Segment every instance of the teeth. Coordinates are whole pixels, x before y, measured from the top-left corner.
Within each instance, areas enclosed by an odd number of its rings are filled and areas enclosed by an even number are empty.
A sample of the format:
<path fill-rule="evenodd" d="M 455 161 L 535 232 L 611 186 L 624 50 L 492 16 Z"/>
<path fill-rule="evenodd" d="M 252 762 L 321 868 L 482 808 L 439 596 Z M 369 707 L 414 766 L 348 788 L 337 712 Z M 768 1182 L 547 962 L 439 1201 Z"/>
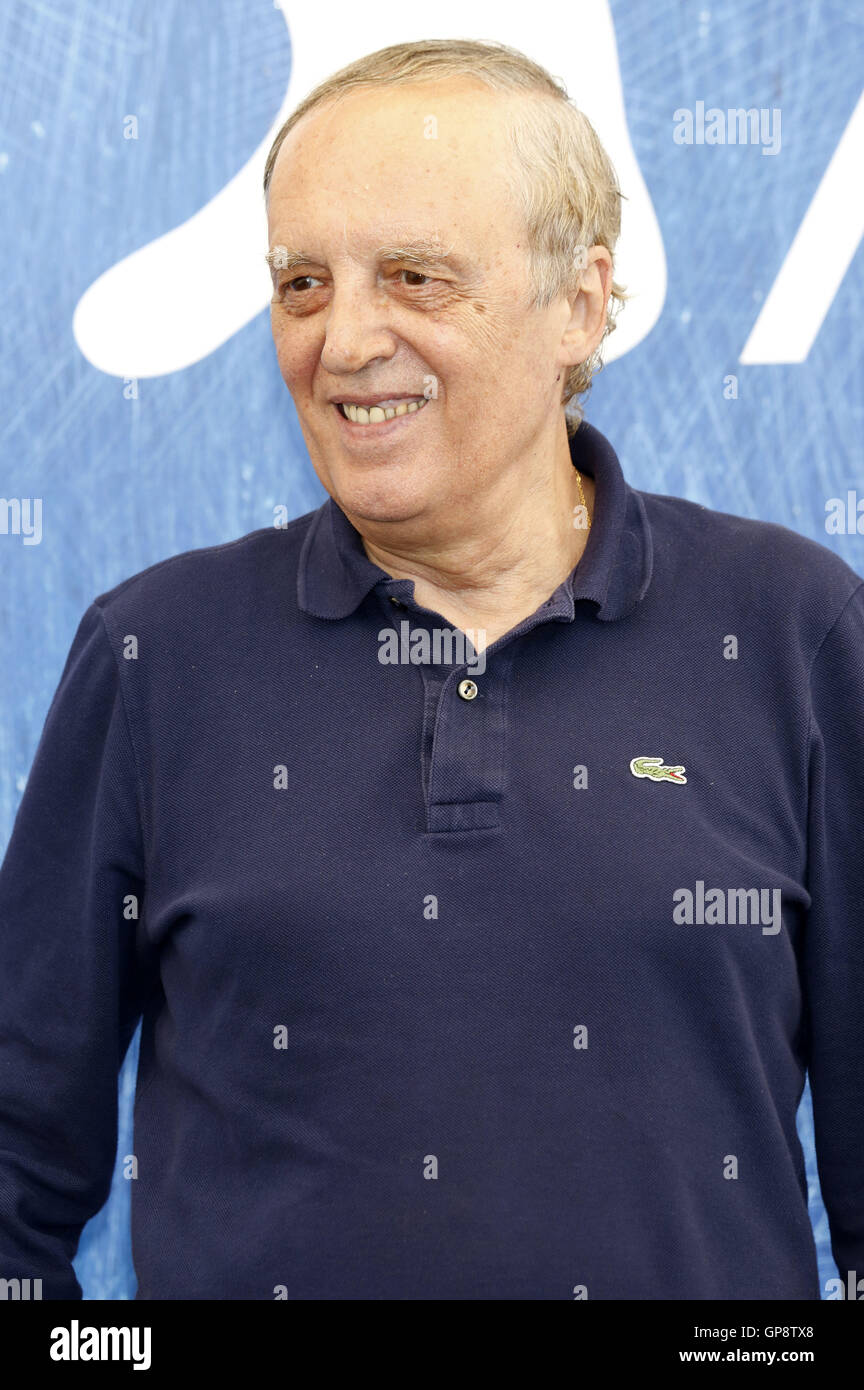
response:
<path fill-rule="evenodd" d="M 347 402 L 342 402 L 342 407 L 347 418 L 353 422 L 365 425 L 377 423 L 409 413 L 414 413 L 425 406 L 428 398 L 402 403 L 396 406 L 373 406 L 368 409 L 364 407 Z"/>

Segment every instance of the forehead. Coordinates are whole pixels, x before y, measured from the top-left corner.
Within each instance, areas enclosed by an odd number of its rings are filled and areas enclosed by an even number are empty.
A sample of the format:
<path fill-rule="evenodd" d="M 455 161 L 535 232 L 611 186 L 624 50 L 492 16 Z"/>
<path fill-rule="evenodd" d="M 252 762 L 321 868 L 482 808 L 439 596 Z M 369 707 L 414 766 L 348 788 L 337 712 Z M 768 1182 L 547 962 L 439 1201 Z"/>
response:
<path fill-rule="evenodd" d="M 504 223 L 512 230 L 513 210 L 508 180 L 513 167 L 508 138 L 507 97 L 472 79 L 450 79 L 352 91 L 305 115 L 282 142 L 272 173 L 269 209 L 270 241 L 285 241 L 324 225 L 368 226 L 377 238 L 383 229 L 400 236 L 435 229 L 440 239 L 449 240 L 457 229 L 479 236 Z"/>

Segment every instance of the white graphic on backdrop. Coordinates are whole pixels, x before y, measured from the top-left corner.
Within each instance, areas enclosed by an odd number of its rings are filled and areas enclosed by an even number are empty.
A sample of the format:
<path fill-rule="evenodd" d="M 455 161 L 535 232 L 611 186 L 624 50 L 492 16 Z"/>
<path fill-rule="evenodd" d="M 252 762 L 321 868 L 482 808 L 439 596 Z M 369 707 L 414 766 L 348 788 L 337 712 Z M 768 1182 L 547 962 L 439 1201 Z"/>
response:
<path fill-rule="evenodd" d="M 267 247 L 267 230 L 261 183 L 267 152 L 281 124 L 304 96 L 325 77 L 361 55 L 397 42 L 440 37 L 492 38 L 518 48 L 565 81 L 570 97 L 590 118 L 614 162 L 625 194 L 616 276 L 633 295 L 606 347 L 606 360 L 618 358 L 644 339 L 659 318 L 666 292 L 666 263 L 659 225 L 631 145 L 626 120 L 614 28 L 607 0 L 577 0 L 563 9 L 547 0 L 505 12 L 483 0 L 470 6 L 445 0 L 412 13 L 392 0 L 382 0 L 370 7 L 342 3 L 326 10 L 326 24 L 317 8 L 280 2 L 292 40 L 292 68 L 285 101 L 264 140 L 234 179 L 190 219 L 110 267 L 85 291 L 74 312 L 73 331 L 81 352 L 94 367 L 117 377 L 147 378 L 179 371 L 209 356 L 268 306 L 273 289 L 263 257 Z"/>
<path fill-rule="evenodd" d="M 799 363 L 806 360 L 864 233 L 864 181 L 861 173 L 864 162 L 864 98 L 862 94 L 819 185 L 739 359 L 743 364 Z"/>

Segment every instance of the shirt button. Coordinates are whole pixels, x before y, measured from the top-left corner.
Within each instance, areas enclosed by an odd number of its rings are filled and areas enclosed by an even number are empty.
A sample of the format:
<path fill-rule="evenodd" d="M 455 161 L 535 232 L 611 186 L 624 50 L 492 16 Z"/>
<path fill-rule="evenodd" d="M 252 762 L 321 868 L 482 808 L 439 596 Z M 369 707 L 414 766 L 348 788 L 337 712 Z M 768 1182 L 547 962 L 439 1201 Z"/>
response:
<path fill-rule="evenodd" d="M 478 687 L 474 681 L 467 679 L 463 679 L 458 686 L 458 694 L 464 700 L 469 701 L 474 699 L 478 693 Z"/>

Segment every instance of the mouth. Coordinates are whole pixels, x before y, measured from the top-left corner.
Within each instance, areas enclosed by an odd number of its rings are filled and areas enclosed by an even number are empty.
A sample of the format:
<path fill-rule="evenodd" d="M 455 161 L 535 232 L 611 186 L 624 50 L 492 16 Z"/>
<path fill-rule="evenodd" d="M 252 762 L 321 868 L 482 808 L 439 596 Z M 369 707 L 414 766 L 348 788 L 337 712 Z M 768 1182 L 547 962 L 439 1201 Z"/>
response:
<path fill-rule="evenodd" d="M 334 402 L 336 411 L 345 422 L 362 430 L 378 431 L 392 422 L 404 420 L 420 412 L 429 404 L 429 398 L 423 397 L 393 398 L 368 407 L 351 401 Z"/>

